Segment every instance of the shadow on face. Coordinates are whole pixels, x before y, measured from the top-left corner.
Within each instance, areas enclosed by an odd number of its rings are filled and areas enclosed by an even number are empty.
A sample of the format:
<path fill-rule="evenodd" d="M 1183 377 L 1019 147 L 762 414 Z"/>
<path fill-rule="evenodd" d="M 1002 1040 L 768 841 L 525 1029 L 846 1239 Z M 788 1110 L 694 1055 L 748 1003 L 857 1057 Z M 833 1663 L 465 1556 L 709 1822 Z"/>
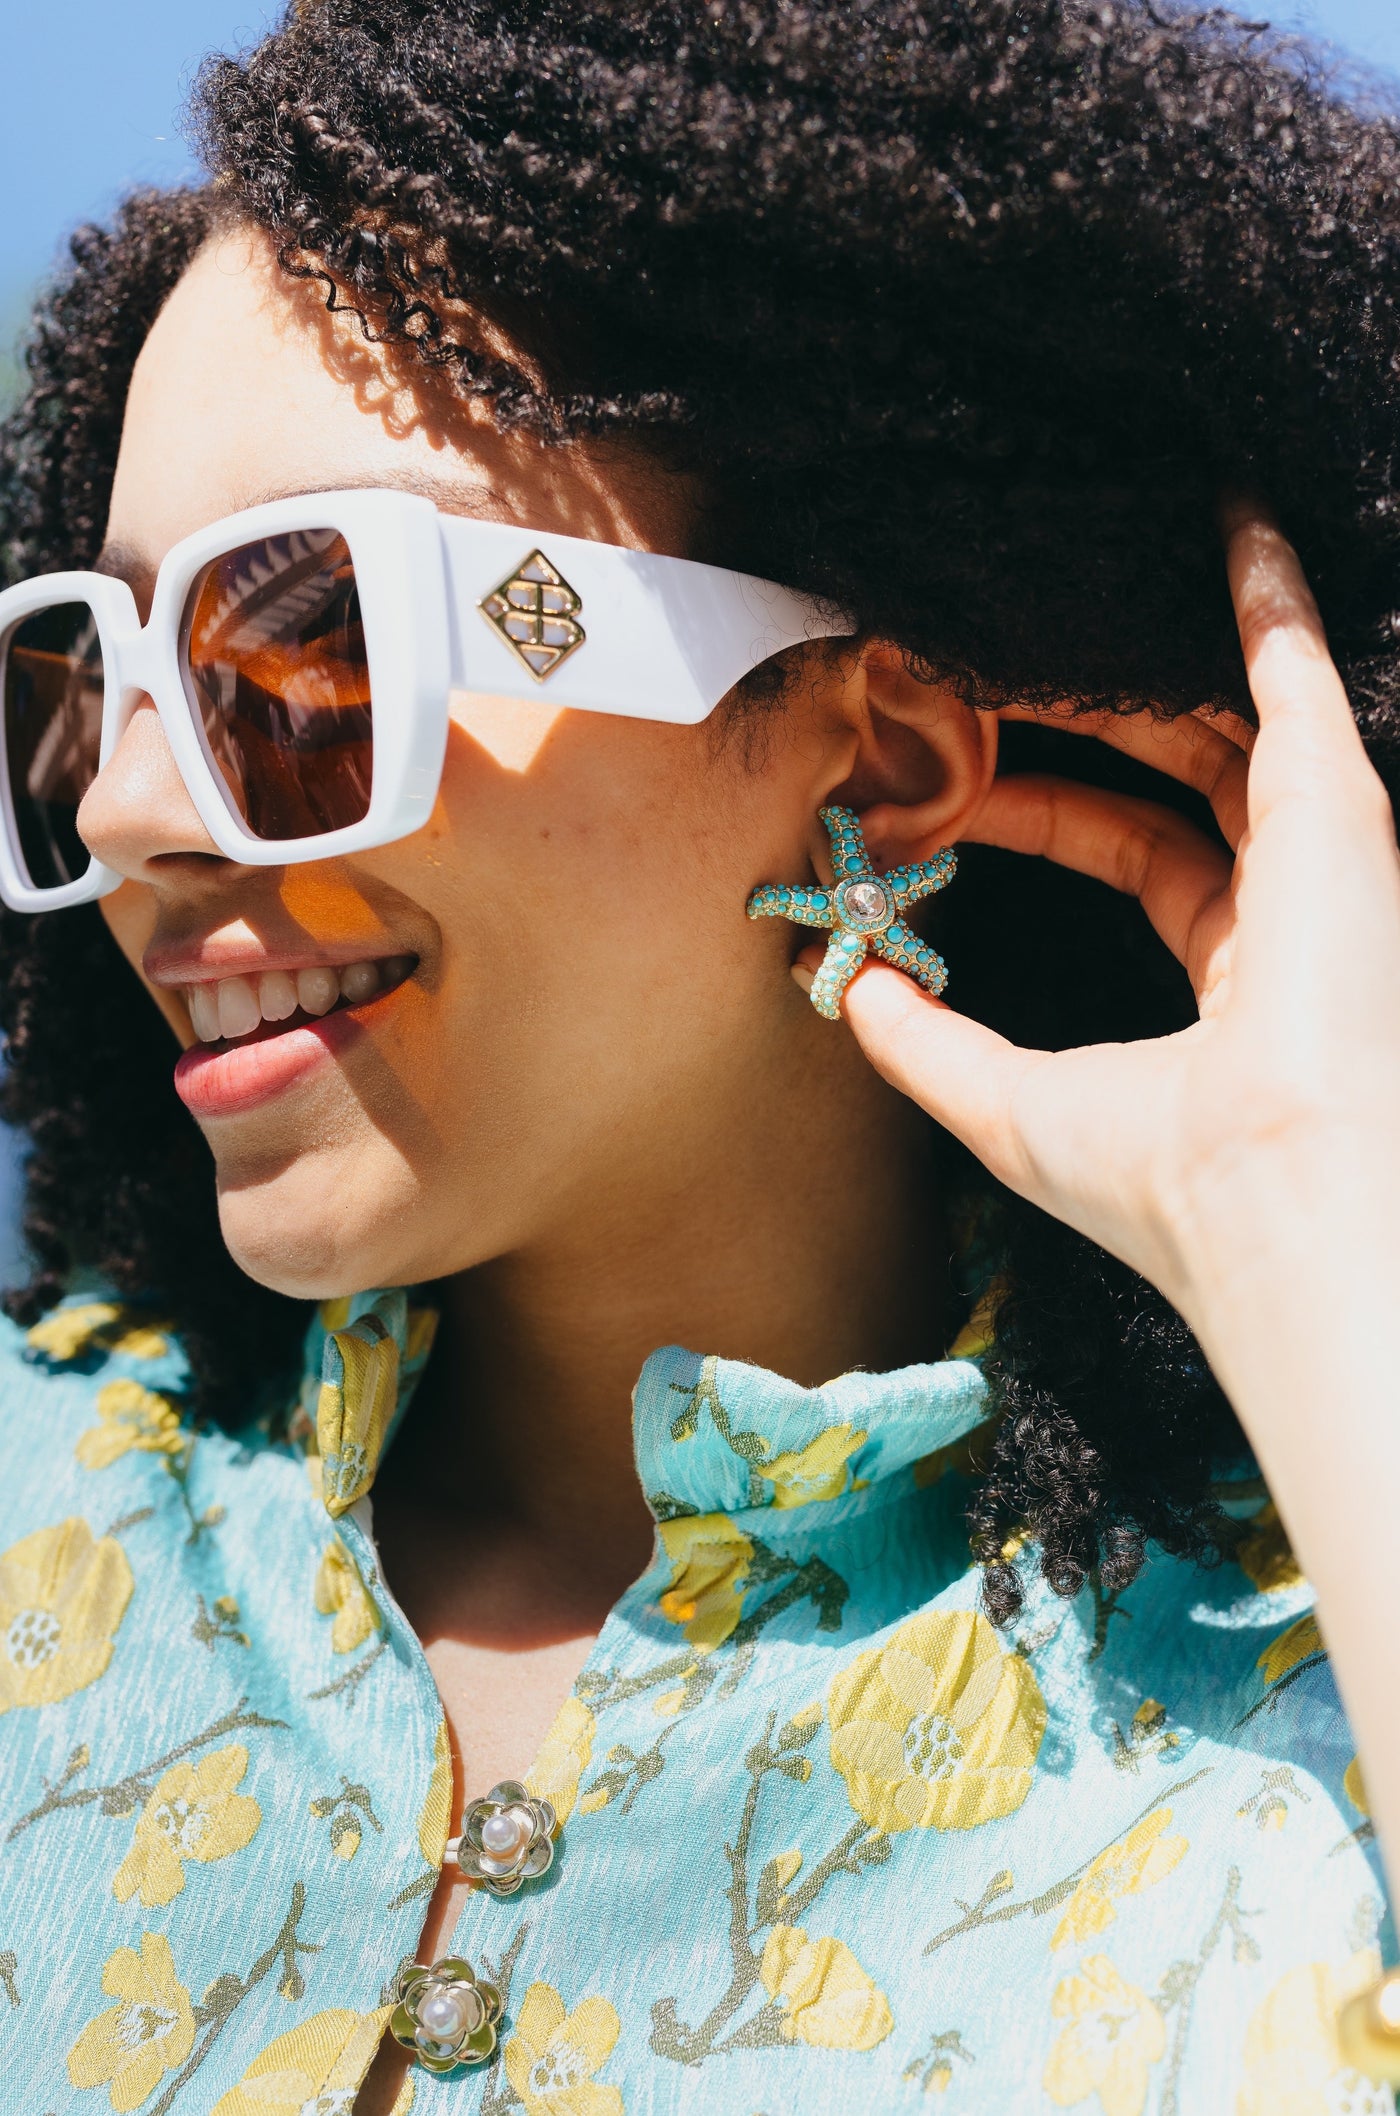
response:
<path fill-rule="evenodd" d="M 225 1238 L 244 1269 L 287 1292 L 313 1294 L 436 1277 L 529 1244 L 642 1179 L 683 1187 L 723 1149 L 729 1115 L 786 1061 L 809 1062 L 812 1027 L 774 966 L 783 935 L 756 940 L 743 906 L 756 881 L 807 866 L 820 701 L 807 696 L 756 765 L 714 732 L 457 693 L 439 796 L 430 824 L 408 839 L 350 859 L 258 870 L 226 860 L 204 833 L 149 704 L 138 710 L 82 806 L 81 829 L 93 851 L 126 878 L 102 906 L 112 930 L 186 1049 L 199 1044 L 189 988 L 243 981 L 411 965 L 364 1004 L 338 1000 L 308 1062 L 271 1092 L 191 1101 L 217 1159 Z M 268 498 L 359 484 L 410 489 L 451 510 L 642 548 L 684 549 L 689 497 L 683 486 L 621 452 L 555 447 L 497 430 L 481 402 L 459 401 L 364 338 L 356 316 L 328 313 L 317 287 L 284 277 L 260 236 L 229 231 L 202 250 L 157 320 L 134 372 L 103 560 L 146 598 L 164 552 L 193 529 Z M 272 1045 L 314 1040 L 299 1013 L 288 1027 L 265 1018 L 244 1053 L 247 1080 L 276 1074 Z"/>

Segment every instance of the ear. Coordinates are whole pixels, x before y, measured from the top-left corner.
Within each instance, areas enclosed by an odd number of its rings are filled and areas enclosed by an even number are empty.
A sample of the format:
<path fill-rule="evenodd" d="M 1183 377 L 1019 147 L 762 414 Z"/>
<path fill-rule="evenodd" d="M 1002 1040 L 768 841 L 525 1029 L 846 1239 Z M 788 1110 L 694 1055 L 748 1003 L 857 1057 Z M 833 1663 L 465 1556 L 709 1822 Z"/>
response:
<path fill-rule="evenodd" d="M 855 809 L 876 865 L 884 868 L 930 856 L 939 846 L 953 843 L 984 800 L 996 770 L 999 722 L 993 712 L 972 710 L 948 687 L 924 685 L 911 676 L 897 651 L 877 642 L 865 648 L 846 686 L 842 712 L 855 739 L 855 758 L 845 779 L 831 787 L 826 799 Z"/>

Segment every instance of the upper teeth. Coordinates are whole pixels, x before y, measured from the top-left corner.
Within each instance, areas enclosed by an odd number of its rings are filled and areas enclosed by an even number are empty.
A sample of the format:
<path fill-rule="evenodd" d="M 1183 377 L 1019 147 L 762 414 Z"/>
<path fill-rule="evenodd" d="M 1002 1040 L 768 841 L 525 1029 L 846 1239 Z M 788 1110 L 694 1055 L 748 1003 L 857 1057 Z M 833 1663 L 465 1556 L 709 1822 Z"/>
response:
<path fill-rule="evenodd" d="M 236 976 L 182 987 L 197 1040 L 208 1042 L 247 1036 L 263 1021 L 284 1021 L 299 1008 L 316 1017 L 327 1013 L 343 998 L 353 1005 L 361 1005 L 387 986 L 401 981 L 412 966 L 412 958 L 397 957 L 352 963 L 338 968 L 319 964 L 295 971 L 272 969 L 255 978 Z"/>

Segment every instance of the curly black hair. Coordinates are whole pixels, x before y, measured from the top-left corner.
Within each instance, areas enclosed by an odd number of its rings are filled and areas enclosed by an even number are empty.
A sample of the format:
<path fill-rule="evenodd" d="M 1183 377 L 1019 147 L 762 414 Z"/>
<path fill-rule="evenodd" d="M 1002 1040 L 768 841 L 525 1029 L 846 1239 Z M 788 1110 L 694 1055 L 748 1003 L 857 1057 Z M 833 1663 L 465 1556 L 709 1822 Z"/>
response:
<path fill-rule="evenodd" d="M 133 199 L 110 232 L 85 231 L 34 326 L 28 398 L 5 430 L 0 468 L 0 545 L 7 574 L 88 562 L 98 547 L 131 363 L 155 312 L 217 215 L 268 230 L 285 267 L 509 425 L 551 440 L 614 435 L 698 481 L 692 555 L 747 568 L 832 601 L 980 709 L 1013 700 L 1177 714 L 1204 706 L 1250 711 L 1214 523 L 1223 487 L 1264 492 L 1303 554 L 1372 755 L 1392 786 L 1400 777 L 1400 424 L 1400 131 L 1386 112 L 1348 107 L 1304 49 L 1228 15 L 1113 0 L 325 0 L 304 0 L 252 54 L 207 65 L 196 102 L 209 188 Z M 6 1113 L 30 1132 L 28 1234 L 39 1268 L 11 1308 L 33 1315 L 80 1265 L 180 1314 L 206 1401 L 234 1417 L 301 1315 L 240 1277 L 221 1247 L 204 1150 L 169 1086 L 160 1026 L 92 911 L 5 921 Z M 1003 1194 L 993 1212 L 1004 1286 L 994 1364 L 1003 1410 L 974 1489 L 969 1520 L 993 1616 L 1014 1616 L 1022 1593 L 1002 1547 L 1028 1526 L 1052 1587 L 1073 1594 L 1094 1567 L 1109 1593 L 1132 1579 L 1148 1541 L 1207 1560 L 1229 1542 L 1210 1477 L 1239 1437 L 1197 1346 L 1162 1299 L 1112 1258 Z M 1192 1019 L 1191 994 L 1131 903 L 1079 878 L 973 848 L 939 918 L 960 1004 L 1019 1040 L 1045 1046 L 1163 1033 Z M 1098 753 L 1075 770 L 1141 787 L 1135 767 Z"/>

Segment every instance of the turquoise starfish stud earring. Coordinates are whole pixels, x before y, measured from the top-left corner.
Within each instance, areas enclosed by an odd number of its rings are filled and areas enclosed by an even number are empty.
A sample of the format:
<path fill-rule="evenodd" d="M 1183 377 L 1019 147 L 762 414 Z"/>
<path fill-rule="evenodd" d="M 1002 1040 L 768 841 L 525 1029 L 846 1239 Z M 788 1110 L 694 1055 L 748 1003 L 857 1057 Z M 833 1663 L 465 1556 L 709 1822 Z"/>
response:
<path fill-rule="evenodd" d="M 841 997 L 873 947 L 883 959 L 909 975 L 934 997 L 943 992 L 949 975 L 945 964 L 903 921 L 900 914 L 911 905 L 946 886 L 956 873 L 956 854 L 943 847 L 931 861 L 903 865 L 882 876 L 873 871 L 858 817 L 848 808 L 833 805 L 818 812 L 831 840 L 834 880 L 832 887 L 765 885 L 754 891 L 747 904 L 748 917 L 783 917 L 805 927 L 830 930 L 832 936 L 810 992 L 811 1003 L 826 1019 L 838 1019 Z"/>

